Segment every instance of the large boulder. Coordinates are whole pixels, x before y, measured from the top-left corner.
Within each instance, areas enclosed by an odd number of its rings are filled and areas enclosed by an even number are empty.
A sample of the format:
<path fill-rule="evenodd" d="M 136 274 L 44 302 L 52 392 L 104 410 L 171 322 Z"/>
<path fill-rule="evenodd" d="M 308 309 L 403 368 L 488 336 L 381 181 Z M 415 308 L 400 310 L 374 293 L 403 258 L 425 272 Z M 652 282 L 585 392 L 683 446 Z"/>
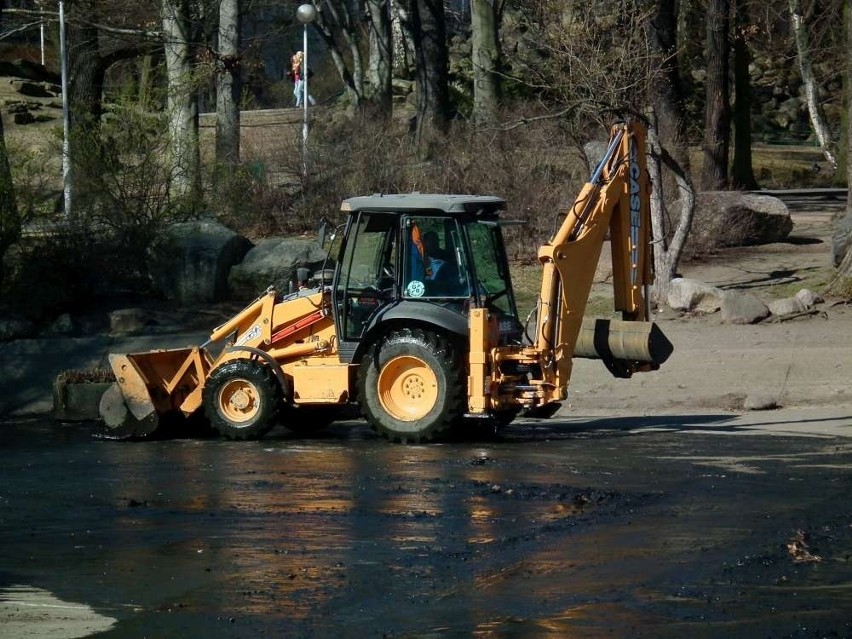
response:
<path fill-rule="evenodd" d="M 670 284 L 667 302 L 670 308 L 681 311 L 707 313 L 713 313 L 720 310 L 725 292 L 721 289 L 697 280 L 682 278 L 674 278 Z"/>
<path fill-rule="evenodd" d="M 242 299 L 253 298 L 271 286 L 278 291 L 286 293 L 297 282 L 296 271 L 300 268 L 308 268 L 312 273 L 322 267 L 326 254 L 314 239 L 298 238 L 269 238 L 262 240 L 247 253 L 242 263 L 232 268 L 229 279 L 230 290 L 235 297 Z"/>
<path fill-rule="evenodd" d="M 0 313 L 0 342 L 32 337 L 36 332 L 36 327 L 34 323 L 24 317 L 18 316 L 6 316 Z"/>
<path fill-rule="evenodd" d="M 823 303 L 824 299 L 818 294 L 808 289 L 804 288 L 796 292 L 795 298 L 807 309 L 812 308 L 818 304 Z"/>
<path fill-rule="evenodd" d="M 767 305 L 771 314 L 772 315 L 781 317 L 791 315 L 805 311 L 807 308 L 797 297 L 789 297 L 770 301 Z"/>
<path fill-rule="evenodd" d="M 583 149 L 587 162 L 590 176 L 592 175 L 606 154 L 608 144 L 606 140 L 593 140 L 584 144 Z"/>
<path fill-rule="evenodd" d="M 793 223 L 788 208 L 780 199 L 770 196 L 731 191 L 703 192 L 696 194 L 695 213 L 688 245 L 695 252 L 702 252 L 721 247 L 763 244 L 782 241 L 787 238 L 793 227 Z"/>
<path fill-rule="evenodd" d="M 22 80 L 11 80 L 10 83 L 16 92 L 24 96 L 39 98 L 49 98 L 56 97 L 61 94 L 61 89 L 56 85 L 52 85 L 47 83 Z"/>
<path fill-rule="evenodd" d="M 186 304 L 208 303 L 228 299 L 228 278 L 231 268 L 240 262 L 252 245 L 250 241 L 217 222 L 211 221 L 195 221 L 172 225 L 157 238 L 150 250 L 148 269 L 154 288 L 168 298 Z"/>
<path fill-rule="evenodd" d="M 753 294 L 736 291 L 727 291 L 722 300 L 721 312 L 723 322 L 731 324 L 745 325 L 756 323 L 770 316 L 770 311 L 765 303 Z"/>
<path fill-rule="evenodd" d="M 0 76 L 26 79 L 36 82 L 44 82 L 56 85 L 60 84 L 60 75 L 49 71 L 43 65 L 24 59 L 17 59 L 13 61 L 0 61 Z"/>

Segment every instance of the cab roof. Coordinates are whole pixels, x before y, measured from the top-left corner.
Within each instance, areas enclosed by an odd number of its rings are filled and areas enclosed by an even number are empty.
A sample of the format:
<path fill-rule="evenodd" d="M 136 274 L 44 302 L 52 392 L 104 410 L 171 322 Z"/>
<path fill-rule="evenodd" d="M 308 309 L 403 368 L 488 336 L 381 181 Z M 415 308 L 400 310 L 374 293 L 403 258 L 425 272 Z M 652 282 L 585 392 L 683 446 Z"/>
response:
<path fill-rule="evenodd" d="M 505 208 L 505 200 L 495 196 L 408 193 L 410 194 L 379 194 L 349 198 L 343 201 L 341 210 L 347 213 L 365 211 L 407 213 L 419 211 L 429 211 L 445 213 L 458 213 L 494 215 Z"/>

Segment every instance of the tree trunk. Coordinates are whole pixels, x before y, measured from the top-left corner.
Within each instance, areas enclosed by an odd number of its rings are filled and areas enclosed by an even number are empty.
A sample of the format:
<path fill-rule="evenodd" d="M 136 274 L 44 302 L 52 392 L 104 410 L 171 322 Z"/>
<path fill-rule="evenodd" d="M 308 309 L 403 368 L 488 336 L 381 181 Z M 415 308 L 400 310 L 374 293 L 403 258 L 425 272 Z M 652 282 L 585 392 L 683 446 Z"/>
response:
<path fill-rule="evenodd" d="M 364 97 L 363 74 L 363 64 L 354 31 L 347 4 L 338 0 L 325 0 L 321 6 L 317 5 L 318 11 L 316 20 L 313 24 L 326 45 L 346 91 L 350 104 L 354 106 L 360 105 Z M 340 33 L 349 50 L 345 55 L 343 50 L 335 38 L 335 33 Z M 351 68 L 347 64 L 347 59 L 351 60 Z"/>
<path fill-rule="evenodd" d="M 677 184 L 679 209 L 678 222 L 668 242 L 658 241 L 654 247 L 655 282 L 653 296 L 658 306 L 667 303 L 669 292 L 694 218 L 695 191 L 688 175 L 660 143 L 657 120 L 652 108 L 649 113 L 648 144 L 649 153 L 648 168 L 652 190 L 651 203 L 651 214 L 653 234 L 656 241 L 667 236 L 666 222 L 668 218 L 662 192 L 662 169 L 664 165 L 672 174 Z"/>
<path fill-rule="evenodd" d="M 412 0 L 412 30 L 416 47 L 416 60 L 417 116 L 415 142 L 421 154 L 428 156 L 431 152 L 431 148 L 447 131 L 449 122 L 448 54 L 446 39 L 446 29 L 443 0 Z"/>
<path fill-rule="evenodd" d="M 71 129 L 78 133 L 97 129 L 102 113 L 102 101 L 104 74 L 99 48 L 99 33 L 96 25 L 97 18 L 92 1 L 81 5 L 77 5 L 71 20 L 67 21 L 68 42 L 69 108 Z M 72 149 L 71 158 L 76 155 Z"/>
<path fill-rule="evenodd" d="M 728 168 L 730 121 L 729 86 L 729 36 L 730 4 L 729 0 L 709 0 L 707 8 L 707 42 L 705 50 L 705 58 L 707 62 L 706 85 L 705 126 L 703 149 L 703 161 L 700 184 L 702 190 L 709 191 L 726 189 L 728 185 Z"/>
<path fill-rule="evenodd" d="M 189 13 L 186 0 L 163 0 L 162 12 L 168 93 L 167 108 L 168 108 L 172 194 L 192 206 L 200 192 L 200 161 L 198 137 L 198 119 L 197 96 L 192 78 L 189 38 Z"/>
<path fill-rule="evenodd" d="M 851 142 L 850 129 L 852 125 L 850 115 L 852 108 L 852 80 L 850 80 L 850 66 L 846 64 L 846 72 L 842 76 L 840 138 L 838 148 L 838 168 L 834 181 L 837 186 L 846 185 L 852 187 L 852 182 L 847 179 L 849 172 L 849 165 L 852 160 L 849 151 Z M 852 51 L 852 2 L 845 1 L 841 10 L 842 28 L 842 39 L 847 51 Z"/>
<path fill-rule="evenodd" d="M 472 0 L 471 7 L 473 94 L 473 120 L 476 126 L 489 125 L 496 123 L 500 94 L 500 81 L 498 73 L 500 61 L 498 12 L 497 0 Z"/>
<path fill-rule="evenodd" d="M 654 252 L 655 275 L 654 299 L 658 305 L 666 304 L 672 280 L 676 272 L 692 222 L 694 207 L 694 191 L 689 180 L 689 152 L 683 104 L 684 100 L 677 59 L 677 19 L 676 4 L 666 0 L 657 0 L 654 16 L 646 23 L 646 33 L 651 53 L 656 61 L 660 71 L 655 77 L 649 98 L 653 106 L 649 109 L 648 146 L 649 151 L 648 166 L 652 186 L 651 209 L 653 235 L 655 239 Z M 676 225 L 671 226 L 668 211 L 676 204 L 680 207 Z"/>
<path fill-rule="evenodd" d="M 735 98 L 733 110 L 734 136 L 734 150 L 732 170 L 732 181 L 735 189 L 756 190 L 758 185 L 754 175 L 752 162 L 751 109 L 751 86 L 749 68 L 751 60 L 748 41 L 748 30 L 749 25 L 748 6 L 744 0 L 735 0 L 734 70 Z"/>
<path fill-rule="evenodd" d="M 391 0 L 391 21 L 394 71 L 395 77 L 410 78 L 414 63 L 414 40 L 411 31 L 411 15 L 407 0 Z"/>
<path fill-rule="evenodd" d="M 137 62 L 139 78 L 138 83 L 137 101 L 141 109 L 151 111 L 155 110 L 155 100 L 154 91 L 156 74 L 154 68 L 153 56 L 149 54 L 141 57 Z"/>
<path fill-rule="evenodd" d="M 818 88 L 811 63 L 807 31 L 802 12 L 800 0 L 788 0 L 788 4 L 792 22 L 801 74 L 811 123 L 822 150 L 823 154 L 833 170 L 837 170 L 837 162 L 834 152 L 829 129 L 826 124 L 819 101 Z"/>
<path fill-rule="evenodd" d="M 845 104 L 846 171 L 847 198 L 846 211 L 846 216 L 852 219 L 852 65 L 847 64 L 843 81 L 847 100 Z M 845 41 L 845 46 L 848 58 L 852 57 L 852 3 L 846 2 L 844 6 L 843 18 Z"/>
<path fill-rule="evenodd" d="M 368 12 L 370 58 L 369 57 L 368 78 L 370 89 L 369 98 L 380 114 L 386 117 L 390 117 L 392 110 L 392 77 L 393 67 L 392 38 L 389 0 L 366 0 Z"/>
<path fill-rule="evenodd" d="M 216 144 L 216 159 L 217 167 L 227 167 L 232 170 L 239 164 L 240 154 L 240 114 L 239 103 L 241 90 L 240 43 L 240 0 L 220 0 L 219 7 L 217 95 Z"/>
<path fill-rule="evenodd" d="M 8 154 L 6 149 L 2 116 L 0 116 L 0 291 L 5 279 L 4 257 L 9 248 L 19 240 L 21 231 L 21 221 L 16 202 Z"/>
<path fill-rule="evenodd" d="M 19 239 L 21 231 L 21 222 L 17 206 L 8 154 L 6 146 L 2 116 L 0 114 L 0 291 L 5 279 L 4 257 L 9 248 Z M 0 4 L 0 24 L 2 24 L 2 4 Z"/>
<path fill-rule="evenodd" d="M 844 89 L 847 99 L 845 106 L 846 134 L 846 178 L 848 187 L 845 215 L 837 221 L 833 239 L 834 245 L 832 249 L 836 255 L 840 250 L 845 251 L 845 255 L 839 265 L 835 276 L 826 289 L 830 292 L 843 295 L 848 298 L 852 296 L 852 250 L 848 250 L 852 238 L 852 101 L 848 100 L 852 92 L 852 65 L 846 65 L 846 69 L 843 77 Z M 845 45 L 848 54 L 852 56 L 852 7 L 847 1 L 844 12 L 843 18 Z M 845 243 L 845 247 L 838 247 L 837 243 Z"/>
<path fill-rule="evenodd" d="M 690 170 L 689 149 L 686 122 L 683 106 L 685 102 L 683 84 L 679 73 L 677 35 L 677 2 L 657 1 L 655 14 L 646 24 L 646 33 L 650 47 L 662 71 L 655 76 L 650 98 L 660 125 L 658 131 L 661 146 L 666 149 L 676 163 L 687 174 Z M 673 193 L 677 193 L 677 181 L 666 171 L 663 175 L 663 194 L 667 201 Z"/>

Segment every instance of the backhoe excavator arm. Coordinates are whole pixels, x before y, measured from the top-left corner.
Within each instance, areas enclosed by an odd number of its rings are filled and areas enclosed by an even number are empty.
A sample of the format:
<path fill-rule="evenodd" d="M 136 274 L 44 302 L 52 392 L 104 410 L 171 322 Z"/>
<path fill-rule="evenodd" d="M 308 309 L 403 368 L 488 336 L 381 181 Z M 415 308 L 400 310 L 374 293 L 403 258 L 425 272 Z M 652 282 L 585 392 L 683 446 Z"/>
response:
<path fill-rule="evenodd" d="M 536 346 L 541 350 L 573 344 L 576 340 L 603 244 L 609 230 L 612 250 L 614 307 L 623 313 L 623 319 L 647 321 L 649 314 L 645 287 L 653 282 L 649 201 L 650 185 L 646 170 L 644 130 L 635 124 L 615 124 L 606 154 L 589 182 L 585 184 L 554 237 L 539 249 L 539 261 L 544 265 L 540 296 L 542 307 L 536 329 Z"/>
<path fill-rule="evenodd" d="M 489 316 L 483 308 L 471 313 L 469 403 L 470 413 L 509 413 L 520 408 L 540 409 L 565 399 L 575 357 L 600 359 L 616 377 L 630 377 L 634 372 L 656 370 L 673 351 L 670 343 L 650 318 L 648 287 L 653 281 L 650 217 L 650 182 L 646 168 L 645 129 L 637 122 L 614 124 L 606 153 L 588 183 L 584 185 L 554 237 L 539 249 L 538 257 L 543 269 L 534 337 L 530 346 L 495 347 L 489 332 Z M 611 241 L 615 311 L 620 311 L 621 319 L 595 319 L 584 317 L 597 265 L 608 234 Z"/>
<path fill-rule="evenodd" d="M 646 321 L 650 318 L 647 288 L 653 281 L 649 200 L 650 187 L 645 158 L 645 130 L 639 123 L 631 122 L 614 124 L 606 153 L 589 181 L 584 186 L 554 237 L 538 251 L 543 272 L 534 344 L 538 352 L 552 352 L 560 385 L 569 379 L 575 349 L 583 324 L 584 312 L 603 245 L 609 232 L 612 253 L 614 306 L 626 321 Z M 631 370 L 620 370 L 621 375 L 629 376 Z"/>
<path fill-rule="evenodd" d="M 543 268 L 534 335 L 529 346 L 495 346 L 492 318 L 486 309 L 473 309 L 470 318 L 470 378 L 468 382 L 468 404 L 471 414 L 509 414 L 522 408 L 543 414 L 566 398 L 574 357 L 600 359 L 616 377 L 630 377 L 634 372 L 656 370 L 672 353 L 672 345 L 650 318 L 648 287 L 653 281 L 650 208 L 650 182 L 646 168 L 645 129 L 637 122 L 614 124 L 606 154 L 565 215 L 565 219 L 553 238 L 539 249 L 538 258 Z M 613 304 L 622 319 L 596 319 L 584 317 L 598 262 L 608 233 L 611 242 L 613 274 Z"/>

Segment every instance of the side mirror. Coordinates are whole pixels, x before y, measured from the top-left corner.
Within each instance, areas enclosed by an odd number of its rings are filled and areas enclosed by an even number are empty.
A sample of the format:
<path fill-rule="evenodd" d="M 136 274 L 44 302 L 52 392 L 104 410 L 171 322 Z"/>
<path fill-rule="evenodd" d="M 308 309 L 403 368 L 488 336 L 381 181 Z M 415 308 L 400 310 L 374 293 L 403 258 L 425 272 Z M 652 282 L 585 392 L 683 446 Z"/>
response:
<path fill-rule="evenodd" d="M 325 248 L 326 238 L 329 226 L 330 226 L 327 219 L 323 217 L 320 221 L 318 232 L 318 241 L 321 248 Z"/>

